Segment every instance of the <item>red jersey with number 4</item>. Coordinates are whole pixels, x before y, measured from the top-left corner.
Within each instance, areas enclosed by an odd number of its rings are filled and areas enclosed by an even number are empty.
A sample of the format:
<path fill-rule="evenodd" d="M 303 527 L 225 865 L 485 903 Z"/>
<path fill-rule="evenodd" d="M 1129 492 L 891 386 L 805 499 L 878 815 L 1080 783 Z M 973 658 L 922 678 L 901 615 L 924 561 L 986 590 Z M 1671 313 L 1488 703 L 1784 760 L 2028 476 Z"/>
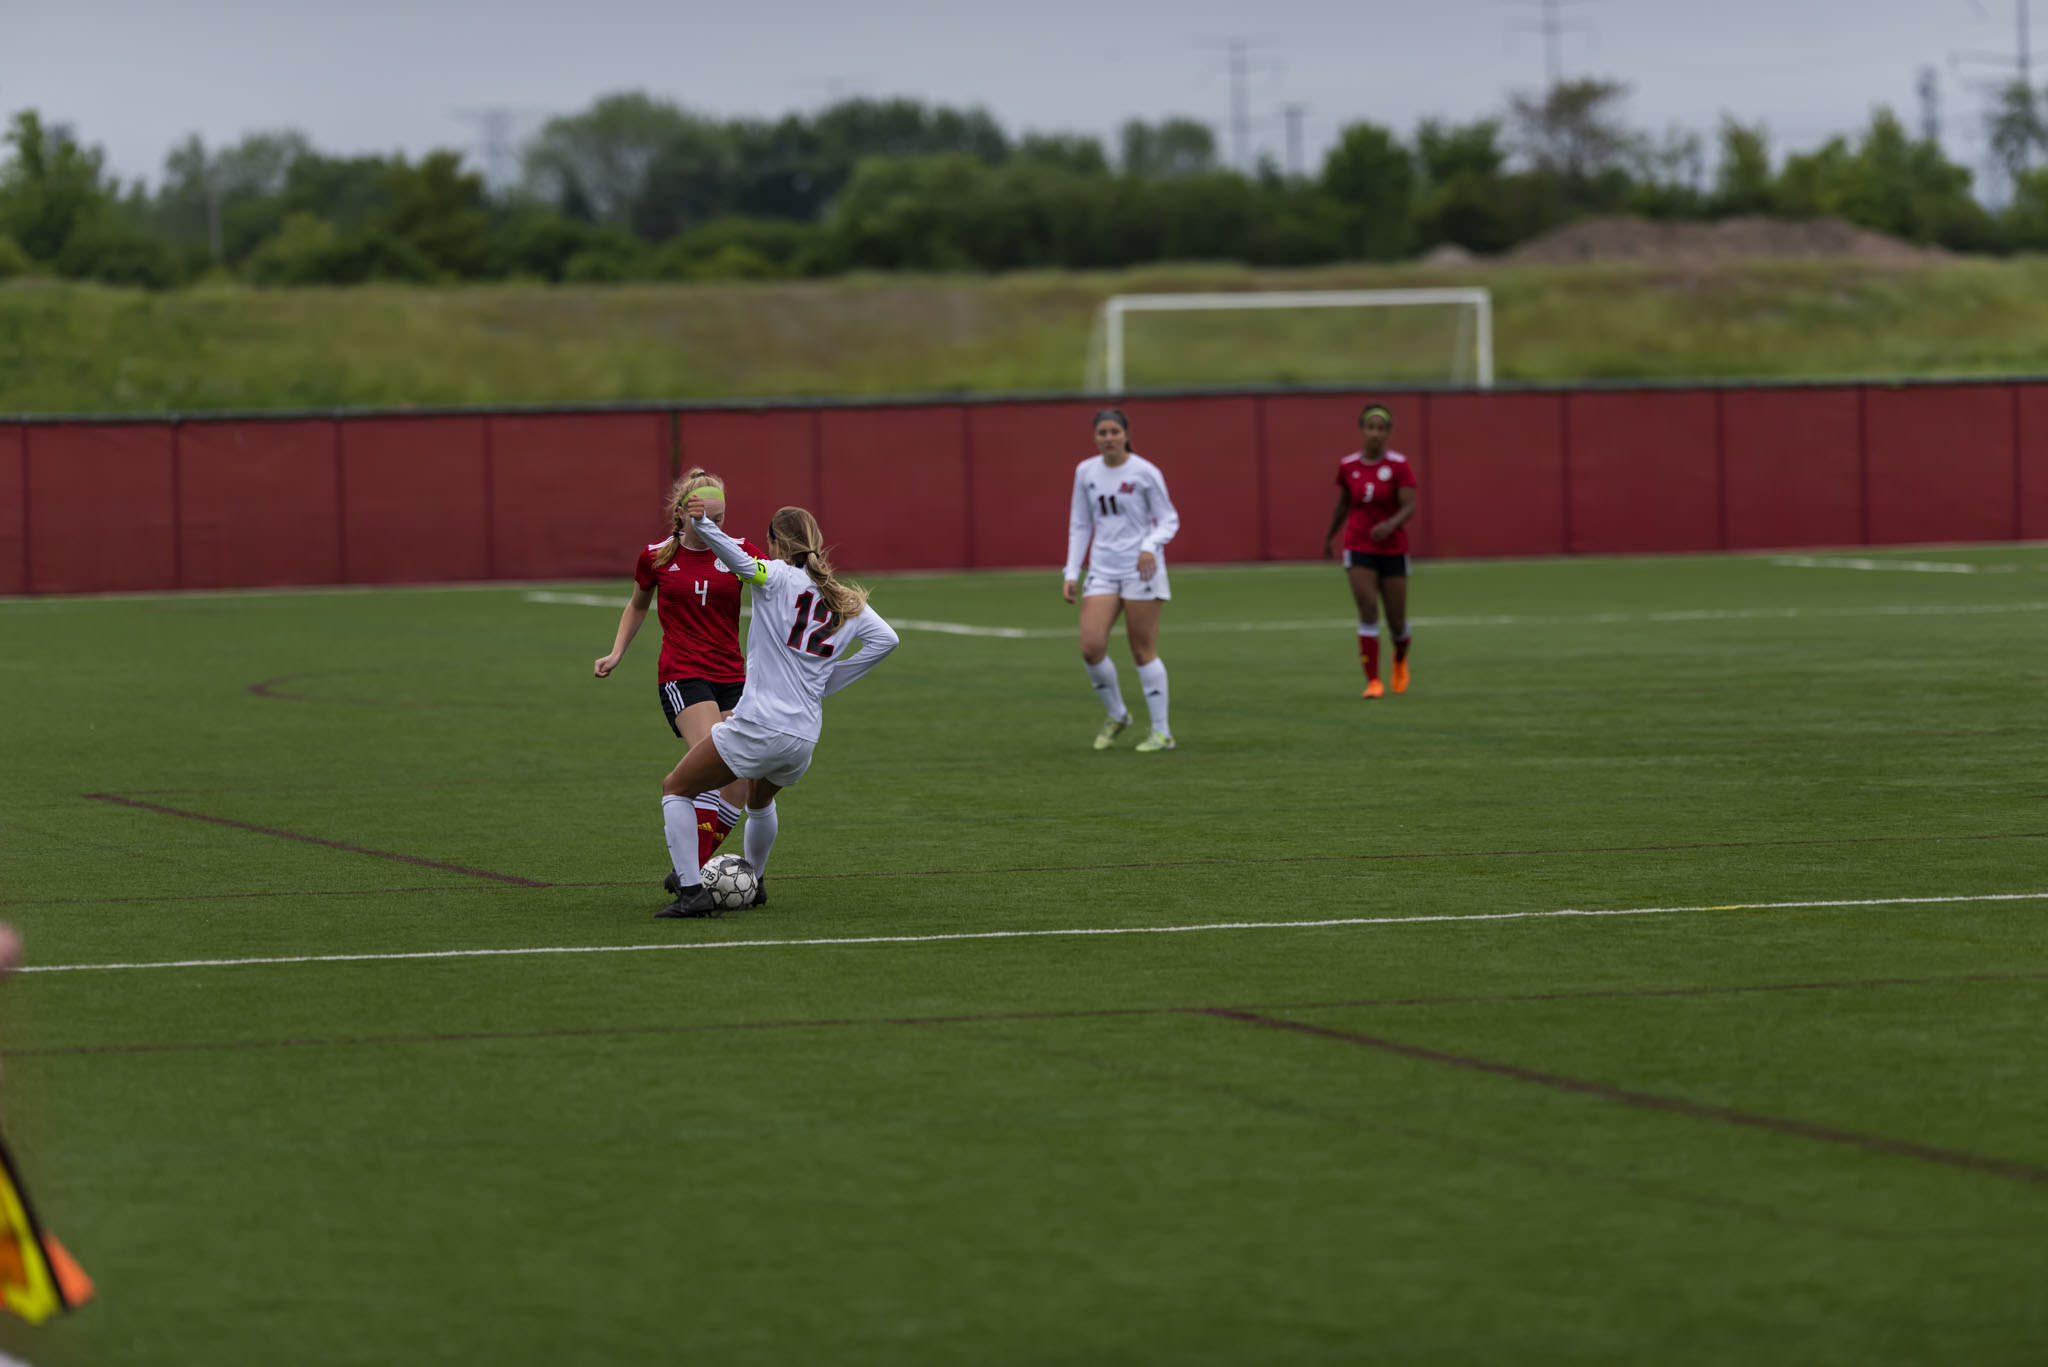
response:
<path fill-rule="evenodd" d="M 1361 451 L 1342 458 L 1335 483 L 1349 494 L 1351 509 L 1345 528 L 1344 550 L 1386 554 L 1406 554 L 1409 545 L 1406 525 L 1396 528 L 1385 540 L 1372 540 L 1370 528 L 1400 511 L 1398 490 L 1418 485 L 1412 467 L 1405 456 L 1389 450 L 1379 461 L 1369 462 Z"/>
<path fill-rule="evenodd" d="M 655 557 L 670 542 L 664 541 L 649 545 L 638 557 L 633 578 L 641 589 L 654 589 L 662 636 L 658 683 L 693 677 L 720 683 L 744 682 L 747 674 L 738 631 L 742 585 L 709 549 L 695 550 L 683 545 L 666 565 L 656 566 Z M 767 559 L 767 552 L 743 538 L 738 543 L 756 559 Z"/>

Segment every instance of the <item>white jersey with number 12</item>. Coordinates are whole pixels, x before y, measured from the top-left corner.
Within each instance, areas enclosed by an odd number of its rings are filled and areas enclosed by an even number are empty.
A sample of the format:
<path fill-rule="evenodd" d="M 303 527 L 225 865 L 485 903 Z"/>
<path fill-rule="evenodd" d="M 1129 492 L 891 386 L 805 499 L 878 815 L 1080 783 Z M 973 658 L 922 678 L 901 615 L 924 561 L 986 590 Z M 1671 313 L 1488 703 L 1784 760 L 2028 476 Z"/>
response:
<path fill-rule="evenodd" d="M 756 560 L 707 518 L 694 522 L 695 529 L 739 579 L 752 586 L 752 618 L 748 634 L 746 687 L 732 715 L 767 729 L 814 741 L 821 736 L 823 698 L 850 684 L 881 661 L 899 643 L 897 633 L 869 606 L 853 617 L 836 620 L 807 572 L 779 560 Z"/>

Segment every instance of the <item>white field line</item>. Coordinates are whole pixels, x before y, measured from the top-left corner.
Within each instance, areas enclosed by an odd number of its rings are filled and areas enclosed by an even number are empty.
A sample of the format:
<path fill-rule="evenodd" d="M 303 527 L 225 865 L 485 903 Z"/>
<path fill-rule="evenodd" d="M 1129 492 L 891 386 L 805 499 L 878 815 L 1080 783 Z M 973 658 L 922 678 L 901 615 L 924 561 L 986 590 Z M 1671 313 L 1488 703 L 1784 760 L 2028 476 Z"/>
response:
<path fill-rule="evenodd" d="M 1887 560 L 1853 557 L 1793 556 L 1775 556 L 1770 559 L 1771 564 L 1782 567 L 1954 574 L 2000 574 L 2017 572 L 2020 567 L 2010 564 L 1984 564 L 1911 560 Z"/>
<path fill-rule="evenodd" d="M 800 939 L 768 939 L 645 944 L 463 949 L 434 951 L 33 965 L 15 970 L 24 973 L 182 969 L 318 963 L 339 963 L 710 950 L 864 946 L 993 940 L 1382 926 L 1548 919 L 1670 915 L 1679 913 L 1903 906 L 1968 903 L 2048 901 L 2048 892 L 1790 901 L 1741 904 L 1642 907 L 1618 909 L 1562 909 L 1524 912 L 1252 922 L 1241 921 L 1134 927 L 1090 927 Z"/>
<path fill-rule="evenodd" d="M 1679 622 L 1770 620 L 1834 617 L 1937 616 L 2048 612 L 2048 601 L 2015 603 L 1944 605 L 1920 604 L 1811 609 L 1797 607 L 1675 610 L 1646 613 L 1602 613 L 1573 615 L 1507 614 L 1414 617 L 1410 621 L 1417 627 L 1438 628 L 1514 626 L 1557 626 Z M 1173 634 L 1219 634 L 1345 630 L 1355 625 L 1350 619 L 1329 618 L 1244 622 L 1168 623 Z M 920 619 L 890 619 L 898 629 L 963 636 L 1005 639 L 1069 639 L 1074 628 L 1012 628 Z M 625 599 L 581 594 L 534 592 L 525 595 L 530 602 L 604 607 L 616 610 L 625 607 Z"/>

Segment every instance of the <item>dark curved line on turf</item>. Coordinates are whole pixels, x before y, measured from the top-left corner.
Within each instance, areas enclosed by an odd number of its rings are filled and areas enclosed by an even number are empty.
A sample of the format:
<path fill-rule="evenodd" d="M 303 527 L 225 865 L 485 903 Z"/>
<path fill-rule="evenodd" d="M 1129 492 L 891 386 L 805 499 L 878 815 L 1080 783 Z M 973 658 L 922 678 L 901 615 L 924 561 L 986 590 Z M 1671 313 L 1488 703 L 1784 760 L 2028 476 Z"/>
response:
<path fill-rule="evenodd" d="M 1781 992 L 1861 990 L 1913 986 L 1978 985 L 2048 981 L 2048 971 L 2033 972 L 1643 989 L 1597 989 L 1544 993 L 1476 994 L 1312 1002 L 1260 1003 L 1236 1006 L 1136 1006 L 891 1017 L 781 1019 L 758 1021 L 576 1027 L 522 1031 L 425 1032 L 403 1034 L 276 1039 L 0 1048 L 0 1057 L 41 1057 L 194 1052 L 231 1052 L 248 1050 L 652 1036 L 885 1027 L 908 1027 L 1068 1021 L 1243 1011 L 1307 1011 L 1578 1000 L 1675 998 Z"/>
<path fill-rule="evenodd" d="M 220 825 L 253 833 L 421 867 L 530 888 L 548 887 L 547 883 L 522 877 L 447 863 L 396 852 L 380 850 L 316 836 L 259 825 L 234 819 L 193 812 L 108 793 L 84 794 L 88 800 L 106 802 L 155 813 Z"/>
<path fill-rule="evenodd" d="M 2032 1184 L 2048 1185 L 2048 1169 L 2025 1163 L 1695 1101 L 1685 1098 L 1637 1091 L 1597 1081 L 1554 1074 L 1366 1034 L 1232 1008 L 1208 1008 L 1202 1014 L 1272 1030 L 1300 1033 L 1421 1062 L 1434 1063 L 1635 1107 L 1881 1153 Z"/>
<path fill-rule="evenodd" d="M 1577 1163 L 1513 1142 L 1493 1142 L 1458 1129 L 1439 1130 L 1388 1119 L 1383 1115 L 1359 1116 L 1290 1095 L 1275 1096 L 1203 1077 L 1190 1077 L 1151 1067 L 1136 1066 L 1076 1049 L 1053 1046 L 1021 1033 L 985 1029 L 974 1031 L 971 1037 L 1009 1044 L 1037 1056 L 1073 1063 L 1122 1080 L 1150 1084 L 1200 1096 L 1221 1097 L 1257 1111 L 1321 1121 L 1351 1130 L 1429 1144 L 1448 1153 L 1483 1156 L 1496 1162 L 1689 1207 L 1757 1220 L 1774 1225 L 1882 1242 L 1906 1242 L 1929 1238 L 1968 1239 L 2029 1238 L 2030 1232 L 1900 1230 L 1846 1224 L 1793 1213 L 1774 1204 L 1695 1191 L 1674 1184 L 1626 1176 L 1606 1164 Z"/>
<path fill-rule="evenodd" d="M 1482 851 L 1449 851 L 1268 857 L 1008 867 L 992 869 L 952 869 L 861 871 L 777 875 L 782 883 L 908 878 L 971 877 L 1008 874 L 1088 872 L 1190 867 L 1259 867 L 1323 863 L 1396 862 L 1773 848 L 1983 842 L 2048 839 L 2048 832 L 1829 838 L 1794 840 L 1598 847 L 1567 847 Z M 483 889 L 433 888 L 397 888 L 322 893 L 296 889 L 267 892 L 169 894 L 157 896 L 0 899 L 0 907 L 194 901 L 433 893 Z M 655 879 L 548 882 L 512 879 L 520 886 L 559 889 L 606 889 L 652 887 Z M 129 801 L 109 795 L 88 795 L 116 801 Z"/>
<path fill-rule="evenodd" d="M 317 704 L 354 705 L 380 707 L 405 705 L 394 702 L 364 699 L 321 697 L 301 693 L 277 691 L 277 686 L 298 680 L 321 677 L 313 674 L 298 674 L 275 677 L 247 685 L 245 690 L 253 696 L 273 700 L 294 701 Z"/>

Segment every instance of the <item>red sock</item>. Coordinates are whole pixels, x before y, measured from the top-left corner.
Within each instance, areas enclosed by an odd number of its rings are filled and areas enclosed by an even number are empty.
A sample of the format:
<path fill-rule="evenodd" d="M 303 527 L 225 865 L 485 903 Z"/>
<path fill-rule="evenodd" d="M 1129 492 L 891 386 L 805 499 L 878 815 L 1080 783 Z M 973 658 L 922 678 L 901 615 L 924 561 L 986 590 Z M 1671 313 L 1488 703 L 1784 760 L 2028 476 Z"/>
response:
<path fill-rule="evenodd" d="M 1394 658 L 1397 663 L 1405 662 L 1408 656 L 1411 642 L 1407 636 L 1396 638 L 1394 650 Z"/>
<path fill-rule="evenodd" d="M 1358 636 L 1359 654 L 1367 681 L 1376 681 L 1379 677 L 1379 643 L 1377 635 L 1362 635 Z"/>
<path fill-rule="evenodd" d="M 732 828 L 732 824 L 719 811 L 697 808 L 699 849 L 699 865 L 708 863 Z"/>

